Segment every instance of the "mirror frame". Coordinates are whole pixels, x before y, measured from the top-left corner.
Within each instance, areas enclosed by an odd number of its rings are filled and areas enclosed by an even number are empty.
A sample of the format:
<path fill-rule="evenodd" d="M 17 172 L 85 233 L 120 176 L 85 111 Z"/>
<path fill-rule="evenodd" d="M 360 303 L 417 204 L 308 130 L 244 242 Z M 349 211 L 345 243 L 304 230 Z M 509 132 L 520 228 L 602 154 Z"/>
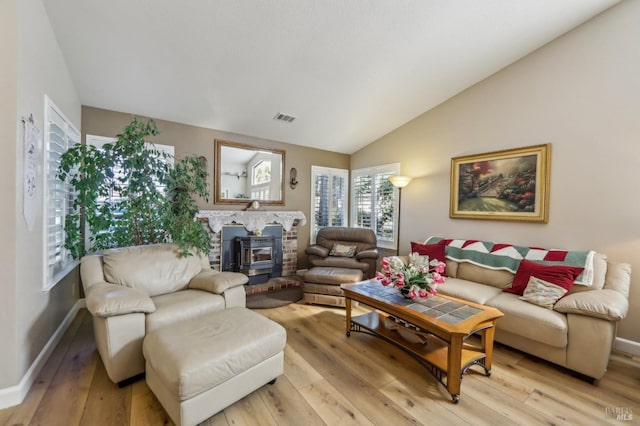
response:
<path fill-rule="evenodd" d="M 233 198 L 223 198 L 221 184 L 222 171 L 221 167 L 222 161 L 222 148 L 225 147 L 243 149 L 253 151 L 263 151 L 281 155 L 282 159 L 280 182 L 280 186 L 281 196 L 279 200 L 256 200 L 262 205 L 285 205 L 285 178 L 284 174 L 285 170 L 285 151 L 278 149 L 233 142 L 229 141 L 214 139 L 215 146 L 214 195 L 214 204 L 234 204 L 251 205 L 252 201 L 257 201 L 250 198 L 245 199 Z"/>

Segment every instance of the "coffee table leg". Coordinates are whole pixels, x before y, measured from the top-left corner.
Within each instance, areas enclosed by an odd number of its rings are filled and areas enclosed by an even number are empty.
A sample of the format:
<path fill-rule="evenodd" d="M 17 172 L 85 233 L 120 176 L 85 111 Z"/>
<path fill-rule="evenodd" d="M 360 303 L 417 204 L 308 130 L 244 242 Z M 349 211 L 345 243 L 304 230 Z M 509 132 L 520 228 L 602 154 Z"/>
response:
<path fill-rule="evenodd" d="M 481 334 L 481 343 L 482 349 L 486 356 L 484 360 L 485 375 L 490 377 L 491 373 L 492 363 L 493 348 L 495 332 L 495 321 L 493 325 L 494 326 L 484 329 Z"/>
<path fill-rule="evenodd" d="M 459 399 L 461 384 L 461 364 L 463 341 L 463 335 L 452 335 L 448 350 L 447 383 L 447 389 L 452 397 L 454 403 L 458 403 Z"/>
<path fill-rule="evenodd" d="M 346 296 L 345 301 L 346 321 L 346 336 L 348 337 L 350 336 L 351 326 L 351 310 L 352 300 Z"/>

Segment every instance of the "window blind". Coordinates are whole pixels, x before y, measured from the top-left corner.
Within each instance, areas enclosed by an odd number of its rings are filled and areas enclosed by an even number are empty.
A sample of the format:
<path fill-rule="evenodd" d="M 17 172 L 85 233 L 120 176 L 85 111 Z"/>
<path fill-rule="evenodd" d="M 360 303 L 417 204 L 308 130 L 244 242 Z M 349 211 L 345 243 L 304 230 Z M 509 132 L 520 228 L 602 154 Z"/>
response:
<path fill-rule="evenodd" d="M 352 226 L 371 228 L 375 232 L 380 246 L 393 248 L 397 237 L 397 198 L 395 189 L 388 178 L 399 173 L 399 165 L 398 163 L 367 168 L 352 171 L 352 209 L 351 220 Z"/>
<path fill-rule="evenodd" d="M 311 222 L 311 243 L 315 242 L 316 235 L 321 228 L 329 226 L 346 226 L 347 222 L 348 176 L 348 171 L 343 169 L 312 166 L 312 204 L 311 209 L 312 213 Z"/>
<path fill-rule="evenodd" d="M 45 277 L 43 286 L 45 290 L 51 289 L 62 278 L 77 264 L 72 258 L 70 253 L 65 247 L 65 234 L 64 230 L 66 214 L 71 212 L 74 196 L 72 189 L 68 182 L 59 180 L 57 176 L 62 154 L 71 146 L 80 142 L 80 133 L 51 100 L 45 96 L 45 153 L 44 157 L 45 183 L 44 194 L 45 242 L 44 246 L 45 266 Z"/>

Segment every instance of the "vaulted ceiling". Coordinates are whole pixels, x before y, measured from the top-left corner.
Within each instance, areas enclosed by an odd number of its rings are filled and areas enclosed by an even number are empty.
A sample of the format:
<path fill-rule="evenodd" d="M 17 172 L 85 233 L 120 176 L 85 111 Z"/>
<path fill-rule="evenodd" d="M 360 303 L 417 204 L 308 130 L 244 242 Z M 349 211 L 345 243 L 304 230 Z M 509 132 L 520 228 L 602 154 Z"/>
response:
<path fill-rule="evenodd" d="M 43 0 L 83 105 L 138 114 L 183 123 L 345 153 L 352 153 L 570 30 L 620 1 L 617 0 L 166 0 Z M 273 120 L 278 112 L 295 117 L 292 122 Z"/>

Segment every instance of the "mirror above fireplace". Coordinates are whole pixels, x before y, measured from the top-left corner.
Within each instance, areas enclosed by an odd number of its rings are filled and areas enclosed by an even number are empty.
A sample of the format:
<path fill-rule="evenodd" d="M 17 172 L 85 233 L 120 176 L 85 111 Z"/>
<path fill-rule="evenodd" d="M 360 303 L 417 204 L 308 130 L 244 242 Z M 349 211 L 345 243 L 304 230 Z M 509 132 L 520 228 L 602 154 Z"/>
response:
<path fill-rule="evenodd" d="M 248 204 L 256 199 L 262 205 L 284 205 L 284 181 L 285 151 L 276 149 L 255 146 L 220 140 L 215 140 L 215 167 L 214 200 L 216 204 Z"/>

